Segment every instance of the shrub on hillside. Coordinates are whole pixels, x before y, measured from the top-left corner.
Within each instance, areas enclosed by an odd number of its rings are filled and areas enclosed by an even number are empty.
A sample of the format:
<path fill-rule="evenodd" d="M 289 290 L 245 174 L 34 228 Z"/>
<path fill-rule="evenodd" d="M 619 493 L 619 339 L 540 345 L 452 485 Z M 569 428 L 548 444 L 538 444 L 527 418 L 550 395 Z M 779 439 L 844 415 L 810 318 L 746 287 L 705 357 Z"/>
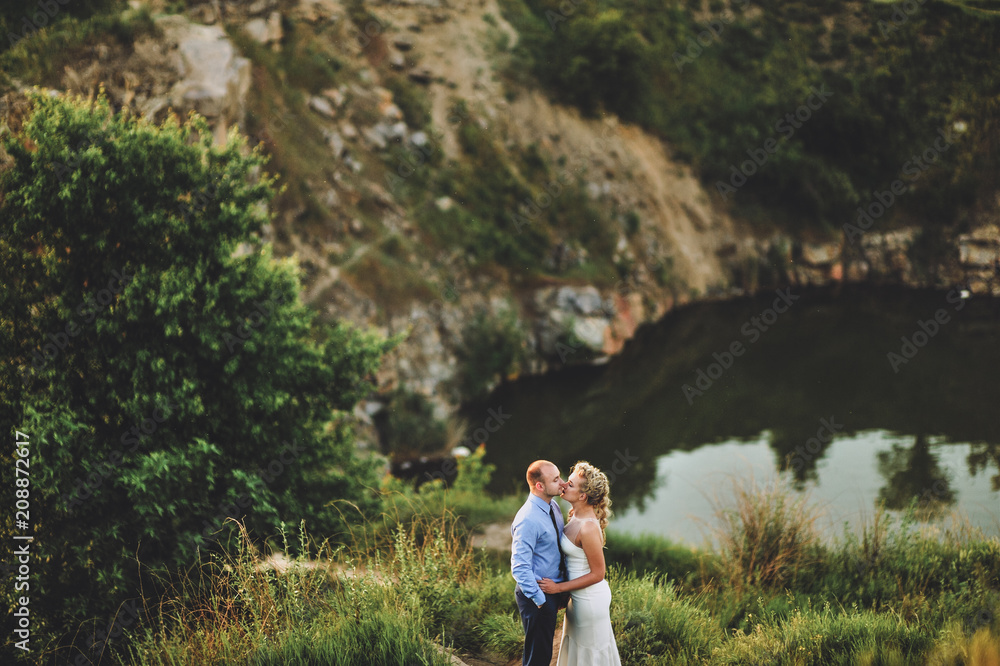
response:
<path fill-rule="evenodd" d="M 497 382 L 519 372 L 526 359 L 525 336 L 513 307 L 508 307 L 495 314 L 483 309 L 477 312 L 463 330 L 461 343 L 456 352 L 460 365 L 457 377 L 457 390 L 462 399 L 473 399 L 481 397 L 495 386 Z"/>
<path fill-rule="evenodd" d="M 239 139 L 216 148 L 206 122 L 196 117 L 181 126 L 174 117 L 157 127 L 123 112 L 113 113 L 104 97 L 90 103 L 35 93 L 31 117 L 1 140 L 9 159 L 0 173 L 0 217 L 5 235 L 0 240 L 0 373 L 4 423 L 15 423 L 31 443 L 34 549 L 32 611 L 40 633 L 60 637 L 74 632 L 82 619 L 96 617 L 105 626 L 121 603 L 139 594 L 140 568 L 185 566 L 228 530 L 224 518 L 244 516 L 254 539 L 272 533 L 285 521 L 306 520 L 328 536 L 346 529 L 344 516 L 326 505 L 333 497 L 349 500 L 364 515 L 376 512 L 377 461 L 357 456 L 345 414 L 368 390 L 383 353 L 394 344 L 344 325 L 320 330 L 302 301 L 294 263 L 274 260 L 257 233 L 267 220 L 258 204 L 273 197 L 272 179 L 258 173 L 265 160 L 256 152 L 241 157 Z"/>

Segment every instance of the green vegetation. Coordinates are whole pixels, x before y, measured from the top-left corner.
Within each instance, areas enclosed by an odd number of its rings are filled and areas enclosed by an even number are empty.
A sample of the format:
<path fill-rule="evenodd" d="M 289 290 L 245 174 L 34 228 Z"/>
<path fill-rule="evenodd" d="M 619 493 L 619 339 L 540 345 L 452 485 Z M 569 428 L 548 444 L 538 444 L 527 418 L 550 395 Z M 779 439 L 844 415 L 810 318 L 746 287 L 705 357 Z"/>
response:
<path fill-rule="evenodd" d="M 732 172 L 773 137 L 779 144 L 759 167 L 751 163 L 746 184 L 722 196 L 743 215 L 771 226 L 775 220 L 789 227 L 821 229 L 853 221 L 855 209 L 872 201 L 872 190 L 886 190 L 897 177 L 912 186 L 889 215 L 915 217 L 932 227 L 957 221 L 993 189 L 997 180 L 997 97 L 1000 75 L 994 65 L 1000 13 L 957 3 L 850 3 L 845 0 L 803 1 L 713 2 L 705 12 L 701 3 L 604 0 L 565 3 L 560 0 L 502 0 L 505 16 L 521 34 L 510 77 L 523 80 L 523 71 L 532 71 L 544 90 L 588 112 L 611 111 L 667 138 L 675 154 L 694 163 L 712 194 L 718 194 L 717 182 L 731 185 Z M 833 93 L 803 122 L 776 124 L 804 104 L 814 88 Z M 953 135 L 954 143 L 924 167 L 912 162 L 958 122 L 967 129 Z"/>
<path fill-rule="evenodd" d="M 448 433 L 445 423 L 435 418 L 432 403 L 423 395 L 401 387 L 384 396 L 387 400 L 385 408 L 375 415 L 374 421 L 378 429 L 384 453 L 404 460 L 426 454 L 442 452 L 446 445 Z"/>
<path fill-rule="evenodd" d="M 476 525 L 465 512 L 478 510 L 473 495 L 493 513 L 479 519 L 508 521 L 524 497 L 482 500 L 481 490 L 491 472 L 480 451 L 463 461 L 451 490 L 434 481 L 415 490 L 395 479 L 383 486 L 384 515 L 348 547 L 309 543 L 300 529 L 300 556 L 284 570 L 258 567 L 258 554 L 244 536 L 223 554 L 176 579 L 164 604 L 149 609 L 126 643 L 113 647 L 133 664 L 278 663 L 396 664 L 439 663 L 430 642 L 482 657 L 503 661 L 519 655 L 523 642 L 506 554 L 473 548 L 469 542 Z M 1000 542 L 971 533 L 945 540 L 887 523 L 883 516 L 856 538 L 815 546 L 816 560 L 783 560 L 800 569 L 785 586 L 762 573 L 774 569 L 764 558 L 735 562 L 709 550 L 693 551 L 655 538 L 630 539 L 611 533 L 607 549 L 614 629 L 623 664 L 924 664 L 992 666 L 1000 649 Z M 733 507 L 721 507 L 719 526 L 730 542 L 746 542 L 761 522 L 772 527 L 760 541 L 768 552 L 778 553 L 799 534 L 809 532 L 810 510 L 773 489 L 744 492 Z M 852 598 L 846 589 L 860 584 L 881 590 L 875 598 Z M 618 554 L 648 552 L 646 564 L 632 569 Z M 858 540 L 877 556 L 858 567 Z M 745 520 L 726 520 L 728 510 Z M 730 583 L 742 575 L 741 587 Z"/>
<path fill-rule="evenodd" d="M 449 526 L 465 539 L 485 524 L 510 519 L 524 501 L 523 497 L 513 496 L 494 497 L 483 492 L 496 468 L 484 462 L 485 447 L 481 444 L 470 456 L 458 459 L 454 477 L 450 484 L 446 484 L 443 479 L 434 479 L 420 485 L 418 490 L 414 491 L 409 483 L 387 476 L 382 485 L 385 507 L 382 525 L 370 535 L 364 537 L 365 543 L 379 542 L 378 534 L 391 532 L 398 525 L 411 523 L 420 518 L 448 516 L 452 522 Z M 360 536 L 353 541 L 360 542 Z"/>
<path fill-rule="evenodd" d="M 359 291 L 368 295 L 386 311 L 395 314 L 405 311 L 406 307 L 415 300 L 428 301 L 434 297 L 434 290 L 419 273 L 411 263 L 386 253 L 370 250 L 346 266 L 344 270 L 345 275 Z"/>
<path fill-rule="evenodd" d="M 458 395 L 467 398 L 483 397 L 497 382 L 518 373 L 527 356 L 525 348 L 526 337 L 514 308 L 509 306 L 495 315 L 484 309 L 478 310 L 463 330 L 461 344 L 456 352 L 461 368 L 456 380 Z"/>
<path fill-rule="evenodd" d="M 154 126 L 125 112 L 113 113 L 103 96 L 92 102 L 32 94 L 32 113 L 1 140 L 7 159 L 0 174 L 0 217 L 4 225 L 0 248 L 0 350 L 2 421 L 27 433 L 31 446 L 31 509 L 34 532 L 31 611 L 37 636 L 86 640 L 96 627 L 82 620 L 110 621 L 120 603 L 157 587 L 147 570 L 188 565 L 227 534 L 226 516 L 242 516 L 254 540 L 303 519 L 324 536 L 348 535 L 351 521 L 377 514 L 378 458 L 358 457 L 347 415 L 358 399 L 369 392 L 382 355 L 396 343 L 342 324 L 319 327 L 302 302 L 294 261 L 276 261 L 257 235 L 266 218 L 257 204 L 273 197 L 273 179 L 259 172 L 265 161 L 257 151 L 243 157 L 238 137 L 217 148 L 203 118 Z M 332 497 L 350 503 L 354 512 L 346 515 L 327 504 Z M 14 530 L 10 515 L 3 526 L 4 539 Z M 12 451 L 7 449 L 1 459 L 12 469 Z M 4 591 L 10 609 L 14 590 Z"/>
<path fill-rule="evenodd" d="M 111 43 L 129 46 L 142 35 L 152 33 L 155 28 L 149 13 L 144 7 L 137 10 L 128 9 L 122 0 L 75 0 L 64 5 L 56 3 L 59 10 L 48 22 L 32 21 L 47 13 L 38 9 L 37 3 L 23 3 L 15 7 L 0 5 L 0 88 L 10 86 L 10 77 L 15 77 L 27 83 L 59 88 L 65 65 L 74 64 L 101 39 L 112 38 Z M 33 32 L 28 26 L 33 27 L 40 26 Z"/>

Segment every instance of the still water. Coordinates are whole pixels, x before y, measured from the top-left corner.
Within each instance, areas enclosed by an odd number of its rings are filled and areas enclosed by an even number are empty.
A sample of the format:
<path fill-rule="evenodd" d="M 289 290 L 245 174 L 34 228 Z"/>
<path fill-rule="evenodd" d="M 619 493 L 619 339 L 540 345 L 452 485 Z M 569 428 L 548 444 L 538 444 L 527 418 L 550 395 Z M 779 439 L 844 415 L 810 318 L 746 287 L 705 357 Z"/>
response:
<path fill-rule="evenodd" d="M 915 500 L 937 517 L 960 513 L 989 534 L 1000 534 L 1000 300 L 983 298 L 959 299 L 958 293 L 846 287 L 820 290 L 791 289 L 782 300 L 773 292 L 735 301 L 699 304 L 676 310 L 655 325 L 644 328 L 620 355 L 603 365 L 572 368 L 503 385 L 481 403 L 468 406 L 462 414 L 473 424 L 494 407 L 511 416 L 486 442 L 488 461 L 496 466 L 491 491 L 525 493 L 524 468 L 537 457 L 551 459 L 565 472 L 578 460 L 587 460 L 610 473 L 615 527 L 634 534 L 649 532 L 700 545 L 715 523 L 713 507 L 728 505 L 734 482 L 765 484 L 779 477 L 821 509 L 820 527 L 831 536 L 871 515 L 877 503 L 899 511 Z"/>

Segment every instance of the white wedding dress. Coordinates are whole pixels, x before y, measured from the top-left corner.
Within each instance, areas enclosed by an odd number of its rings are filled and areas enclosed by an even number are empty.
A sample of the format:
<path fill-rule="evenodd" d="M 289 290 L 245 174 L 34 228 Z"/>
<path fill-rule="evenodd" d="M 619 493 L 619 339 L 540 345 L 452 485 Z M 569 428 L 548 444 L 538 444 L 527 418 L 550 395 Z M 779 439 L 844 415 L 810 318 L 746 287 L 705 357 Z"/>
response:
<path fill-rule="evenodd" d="M 570 592 L 570 600 L 567 606 L 557 666 L 622 666 L 611 624 L 610 612 L 611 592 L 607 581 L 603 580 L 595 584 Z M 566 559 L 569 579 L 575 579 L 590 572 L 590 566 L 584 551 L 563 534 L 561 542 Z"/>

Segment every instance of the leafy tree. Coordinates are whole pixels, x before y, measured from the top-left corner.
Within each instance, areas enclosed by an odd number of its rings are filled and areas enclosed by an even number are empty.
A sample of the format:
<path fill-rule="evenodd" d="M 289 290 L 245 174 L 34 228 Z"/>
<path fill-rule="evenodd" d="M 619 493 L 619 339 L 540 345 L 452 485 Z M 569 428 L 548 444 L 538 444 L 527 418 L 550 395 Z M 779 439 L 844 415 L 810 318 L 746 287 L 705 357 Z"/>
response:
<path fill-rule="evenodd" d="M 388 403 L 383 410 L 376 414 L 374 421 L 379 430 L 384 452 L 398 459 L 441 451 L 447 444 L 447 429 L 445 423 L 435 417 L 432 403 L 423 395 L 400 386 L 388 396 Z"/>
<path fill-rule="evenodd" d="M 526 357 L 524 334 L 513 308 L 504 308 L 495 315 L 484 308 L 479 310 L 463 330 L 461 344 L 456 352 L 460 367 L 456 377 L 456 387 L 459 396 L 466 399 L 477 399 L 485 396 L 497 383 L 520 371 Z"/>
<path fill-rule="evenodd" d="M 382 355 L 395 343 L 341 324 L 322 331 L 301 301 L 294 262 L 276 260 L 256 233 L 267 220 L 265 205 L 274 196 L 274 179 L 259 172 L 265 160 L 258 152 L 242 155 L 243 141 L 234 133 L 223 147 L 214 147 L 207 122 L 195 116 L 182 124 L 173 116 L 159 127 L 110 108 L 103 96 L 92 103 L 33 93 L 29 118 L 1 141 L 8 156 L 0 174 L 0 274 L 0 338 L 4 423 L 29 435 L 31 457 L 32 613 L 48 625 L 50 635 L 75 631 L 79 620 L 96 616 L 103 630 L 120 604 L 137 595 L 138 566 L 167 567 L 188 564 L 230 529 L 226 517 L 244 518 L 252 535 L 269 536 L 285 521 L 336 537 L 346 517 L 375 511 L 378 460 L 357 456 L 344 414 L 368 390 Z M 347 513 L 332 501 L 344 500 L 354 507 Z M 5 446 L 4 468 L 13 468 Z"/>

